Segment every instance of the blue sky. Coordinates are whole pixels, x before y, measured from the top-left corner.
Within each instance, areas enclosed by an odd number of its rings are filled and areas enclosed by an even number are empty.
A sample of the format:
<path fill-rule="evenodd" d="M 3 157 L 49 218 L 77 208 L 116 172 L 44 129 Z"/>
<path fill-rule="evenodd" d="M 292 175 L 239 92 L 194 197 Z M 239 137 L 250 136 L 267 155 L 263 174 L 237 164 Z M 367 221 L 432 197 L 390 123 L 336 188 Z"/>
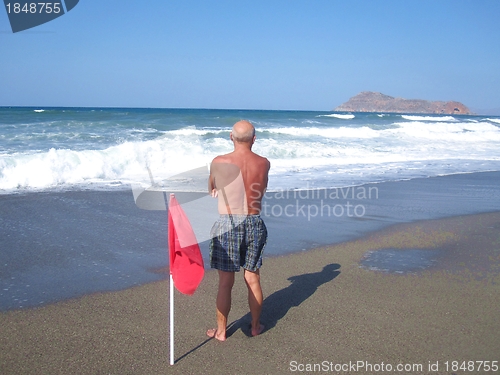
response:
<path fill-rule="evenodd" d="M 168 0 L 133 1 L 127 0 L 81 0 L 73 10 L 58 19 L 32 29 L 12 34 L 5 9 L 0 9 L 0 106 L 61 106 L 206 108 L 330 110 L 362 91 L 378 91 L 391 96 L 432 100 L 457 100 L 474 109 L 500 108 L 500 0 L 467 1 L 413 0 L 382 1 L 313 1 L 288 0 L 280 1 L 212 1 Z"/>

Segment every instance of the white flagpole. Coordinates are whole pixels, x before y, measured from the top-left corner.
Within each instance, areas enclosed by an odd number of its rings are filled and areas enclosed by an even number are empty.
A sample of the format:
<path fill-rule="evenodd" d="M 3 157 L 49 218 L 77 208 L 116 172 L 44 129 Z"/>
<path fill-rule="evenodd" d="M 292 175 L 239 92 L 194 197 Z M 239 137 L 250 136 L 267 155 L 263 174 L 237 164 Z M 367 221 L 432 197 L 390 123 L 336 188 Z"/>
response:
<path fill-rule="evenodd" d="M 170 365 L 174 365 L 175 360 L 174 359 L 174 286 L 172 274 L 170 274 Z"/>
<path fill-rule="evenodd" d="M 174 355 L 174 286 L 173 277 L 171 271 L 172 264 L 169 265 L 170 271 L 170 299 L 169 297 L 170 303 L 170 365 L 174 365 L 175 360 Z M 171 199 L 174 195 L 172 192 L 170 196 Z M 169 203 L 168 208 L 170 208 L 170 200 Z M 173 250 L 169 248 L 169 252 Z"/>
<path fill-rule="evenodd" d="M 170 299 L 169 297 L 170 303 L 170 365 L 174 365 L 175 360 L 174 355 L 174 286 L 172 274 L 170 272 Z M 168 212 L 170 205 L 170 201 L 167 202 L 166 192 L 163 192 L 164 199 L 167 211 Z M 155 184 L 152 173 L 148 165 L 147 168 L 151 181 L 153 187 Z M 171 192 L 170 197 L 175 196 Z M 173 249 L 169 248 L 169 252 Z M 170 269 L 171 265 L 170 263 L 169 267 Z"/>

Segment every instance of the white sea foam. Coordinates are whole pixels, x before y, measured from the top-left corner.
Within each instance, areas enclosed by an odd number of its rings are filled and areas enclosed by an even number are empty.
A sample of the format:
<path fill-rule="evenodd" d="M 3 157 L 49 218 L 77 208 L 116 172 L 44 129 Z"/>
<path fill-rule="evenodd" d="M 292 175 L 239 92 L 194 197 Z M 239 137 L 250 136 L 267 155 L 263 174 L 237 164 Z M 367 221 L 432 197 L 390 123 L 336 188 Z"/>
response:
<path fill-rule="evenodd" d="M 34 112 L 39 112 L 37 113 L 43 112 L 46 110 L 40 109 L 35 109 Z"/>
<path fill-rule="evenodd" d="M 378 176 L 417 176 L 427 173 L 443 173 L 470 168 L 484 167 L 489 163 L 500 162 L 500 128 L 488 122 L 477 123 L 453 123 L 401 122 L 390 128 L 375 130 L 365 126 L 356 128 L 352 127 L 321 128 L 315 127 L 268 128 L 254 146 L 254 150 L 270 159 L 273 167 L 270 186 L 293 187 L 302 186 L 308 181 L 329 184 L 326 180 L 369 181 Z M 41 189 L 59 186 L 70 186 L 97 183 L 124 183 L 135 182 L 148 184 L 150 181 L 146 166 L 151 168 L 154 178 L 158 180 L 207 164 L 217 155 L 231 152 L 232 144 L 225 134 L 216 134 L 209 130 L 185 129 L 166 132 L 156 139 L 143 141 L 128 141 L 100 150 L 74 150 L 53 148 L 44 152 L 27 152 L 0 155 L 0 189 L 7 191 L 19 189 Z M 204 137 L 207 131 L 211 133 L 211 137 Z"/>
<path fill-rule="evenodd" d="M 228 133 L 230 129 L 199 129 L 194 126 L 190 126 L 181 129 L 168 131 L 167 133 L 170 134 L 186 136 L 190 136 L 194 135 L 199 136 L 211 135 L 215 135 L 223 133 Z"/>
<path fill-rule="evenodd" d="M 492 122 L 500 124 L 500 119 L 494 118 L 488 118 L 485 120 Z"/>
<path fill-rule="evenodd" d="M 407 115 L 402 115 L 401 117 L 408 120 L 415 121 L 456 121 L 455 117 L 449 116 L 427 116 Z"/>
<path fill-rule="evenodd" d="M 257 140 L 253 150 L 269 158 L 272 164 L 270 188 L 301 188 L 310 183 L 319 188 L 340 184 L 348 184 L 482 170 L 500 170 L 500 127 L 491 119 L 476 117 L 450 121 L 450 116 L 424 116 L 424 120 L 403 121 L 400 116 L 379 117 L 360 115 L 356 121 L 333 125 L 330 120 L 300 115 L 293 117 L 266 118 L 259 114 L 257 124 Z M 178 129 L 159 126 L 150 122 L 116 128 L 113 123 L 90 127 L 60 124 L 15 127 L 4 125 L 0 140 L 5 147 L 0 153 L 0 191 L 4 193 L 9 191 L 81 186 L 100 184 L 114 185 L 132 183 L 149 184 L 148 165 L 157 181 L 207 164 L 217 155 L 231 152 L 233 147 L 229 137 L 230 126 L 218 127 L 213 123 L 203 127 L 189 127 Z M 36 146 L 31 148 L 18 146 L 26 143 Z M 390 118 L 397 118 L 400 122 L 390 122 Z"/>
<path fill-rule="evenodd" d="M 372 138 L 380 136 L 378 132 L 368 127 L 364 126 L 362 127 L 345 127 L 331 128 L 321 127 L 323 128 L 315 127 L 284 127 L 263 129 L 263 131 L 278 135 L 287 135 L 301 137 L 307 137 L 316 136 L 328 138 Z"/>
<path fill-rule="evenodd" d="M 326 115 L 320 115 L 317 117 L 330 117 L 342 119 L 351 119 L 355 118 L 355 115 L 351 114 L 328 114 Z"/>
<path fill-rule="evenodd" d="M 88 150 L 78 151 L 53 148 L 46 152 L 24 153 L 0 156 L 0 189 L 9 191 L 15 189 L 40 189 L 60 186 L 97 183 L 126 182 L 150 183 L 147 169 L 148 165 L 159 180 L 178 173 L 198 167 L 211 160 L 210 156 L 196 141 L 184 142 L 178 139 L 162 138 L 154 141 L 134 142 L 127 142 L 101 150 Z"/>
<path fill-rule="evenodd" d="M 425 139 L 434 144 L 444 142 L 449 145 L 454 142 L 458 145 L 463 146 L 470 146 L 471 142 L 485 142 L 487 143 L 500 141 L 500 129 L 494 125 L 484 122 L 473 123 L 469 122 L 460 123 L 456 122 L 455 123 L 437 122 L 432 123 L 415 121 L 410 123 L 406 122 L 395 123 L 400 127 L 396 129 L 384 130 L 384 132 L 398 133 L 400 136 L 407 137 Z"/>

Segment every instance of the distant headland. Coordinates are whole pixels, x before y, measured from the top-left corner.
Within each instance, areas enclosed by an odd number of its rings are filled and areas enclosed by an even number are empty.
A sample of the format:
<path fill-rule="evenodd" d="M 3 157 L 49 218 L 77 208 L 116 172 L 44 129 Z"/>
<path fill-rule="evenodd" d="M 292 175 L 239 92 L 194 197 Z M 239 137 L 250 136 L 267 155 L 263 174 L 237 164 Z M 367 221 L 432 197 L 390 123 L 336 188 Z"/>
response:
<path fill-rule="evenodd" d="M 469 115 L 473 114 L 466 106 L 459 102 L 453 101 L 431 101 L 416 99 L 395 98 L 381 93 L 364 91 L 358 94 L 333 110 L 335 111 L 358 112 L 374 112 L 397 113 L 445 114 L 464 115 Z"/>

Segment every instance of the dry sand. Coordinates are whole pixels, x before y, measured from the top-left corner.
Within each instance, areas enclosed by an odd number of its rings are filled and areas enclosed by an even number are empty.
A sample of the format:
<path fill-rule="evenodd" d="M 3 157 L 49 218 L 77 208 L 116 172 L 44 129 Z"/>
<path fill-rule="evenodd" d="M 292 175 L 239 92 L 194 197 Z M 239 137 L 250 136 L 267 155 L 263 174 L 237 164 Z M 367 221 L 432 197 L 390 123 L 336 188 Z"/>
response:
<path fill-rule="evenodd" d="M 169 320 L 168 281 L 162 281 L 118 292 L 95 294 L 34 309 L 12 311 L 0 314 L 0 374 L 283 374 L 305 370 L 335 370 L 344 364 L 344 373 L 354 373 L 352 364 L 365 364 L 356 373 L 375 373 L 392 365 L 392 373 L 431 374 L 471 373 L 458 369 L 453 372 L 454 361 L 500 361 L 500 212 L 397 225 L 355 241 L 285 256 L 265 259 L 262 275 L 265 298 L 263 321 L 267 328 L 263 334 L 254 338 L 247 337 L 249 320 L 244 281 L 238 276 L 234 291 L 228 340 L 223 343 L 205 338 L 205 330 L 215 325 L 214 300 L 218 274 L 209 270 L 196 294 L 190 297 L 176 293 L 175 366 L 169 366 Z M 444 255 L 435 267 L 418 274 L 388 274 L 359 268 L 359 261 L 366 251 L 383 248 L 414 248 L 441 249 Z M 398 364 L 413 366 L 405 371 L 395 371 Z M 480 370 L 473 373 L 499 373 Z M 476 370 L 481 362 L 473 362 Z"/>

